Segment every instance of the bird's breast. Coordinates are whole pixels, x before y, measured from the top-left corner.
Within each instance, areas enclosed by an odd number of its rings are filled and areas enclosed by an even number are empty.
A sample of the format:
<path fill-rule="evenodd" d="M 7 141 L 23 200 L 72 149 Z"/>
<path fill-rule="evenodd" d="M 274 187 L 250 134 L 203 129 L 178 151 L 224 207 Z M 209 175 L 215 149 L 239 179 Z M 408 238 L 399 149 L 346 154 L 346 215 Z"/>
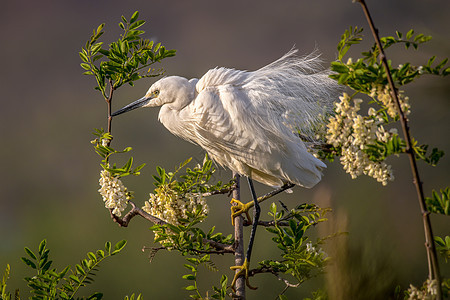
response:
<path fill-rule="evenodd" d="M 179 111 L 171 109 L 167 105 L 163 105 L 159 113 L 159 121 L 173 134 L 186 140 L 192 142 L 196 142 L 192 138 L 193 134 L 192 133 L 193 129 L 192 128 L 192 124 L 186 120 L 186 116 L 183 115 L 183 110 Z"/>

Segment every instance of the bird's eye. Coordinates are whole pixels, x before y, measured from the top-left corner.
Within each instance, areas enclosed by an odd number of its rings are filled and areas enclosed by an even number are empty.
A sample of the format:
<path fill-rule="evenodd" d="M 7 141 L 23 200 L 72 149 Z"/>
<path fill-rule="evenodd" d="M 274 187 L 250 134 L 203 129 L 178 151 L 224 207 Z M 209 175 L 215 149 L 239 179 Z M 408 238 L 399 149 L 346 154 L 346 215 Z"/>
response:
<path fill-rule="evenodd" d="M 156 90 L 152 93 L 156 96 L 158 96 L 160 92 L 159 90 Z"/>

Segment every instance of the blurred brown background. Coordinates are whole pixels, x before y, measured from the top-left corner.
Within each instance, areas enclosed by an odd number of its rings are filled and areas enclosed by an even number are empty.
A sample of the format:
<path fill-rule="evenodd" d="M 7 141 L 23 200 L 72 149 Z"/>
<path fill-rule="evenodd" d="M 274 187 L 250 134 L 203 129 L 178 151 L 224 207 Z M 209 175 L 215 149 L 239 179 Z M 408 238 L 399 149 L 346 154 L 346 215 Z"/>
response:
<path fill-rule="evenodd" d="M 90 144 L 93 128 L 106 127 L 106 106 L 99 92 L 93 90 L 94 78 L 82 75 L 78 53 L 98 24 L 106 22 L 106 33 L 101 39 L 107 43 L 116 39 L 120 31 L 117 25 L 122 14 L 128 17 L 137 9 L 147 22 L 143 28 L 147 33 L 146 37 L 160 41 L 169 49 L 177 49 L 177 56 L 162 62 L 167 74 L 198 78 L 212 67 L 222 66 L 254 70 L 278 58 L 294 46 L 306 54 L 318 46 L 327 64 L 336 58 L 336 46 L 342 33 L 351 25 L 365 27 L 368 42 L 364 46 L 373 44 L 360 6 L 349 1 L 200 1 L 3 1 L 0 16 L 2 39 L 0 50 L 1 67 L 0 152 L 1 161 L 0 190 L 0 273 L 8 262 L 12 269 L 9 290 L 20 288 L 22 296 L 27 296 L 23 276 L 32 275 L 20 260 L 25 245 L 35 249 L 40 241 L 46 237 L 56 268 L 77 263 L 89 251 L 102 248 L 105 241 L 129 240 L 125 252 L 104 264 L 89 291 L 103 291 L 106 299 L 120 299 L 133 292 L 142 292 L 146 299 L 184 299 L 189 295 L 180 288 L 189 284 L 180 277 L 188 272 L 182 266 L 184 259 L 176 253 L 159 253 L 151 264 L 141 250 L 142 246 L 153 246 L 149 223 L 134 219 L 128 228 L 119 228 L 111 221 L 98 193 L 99 161 Z M 366 283 L 359 283 L 362 290 L 374 290 L 371 297 L 379 299 L 392 282 L 406 287 L 410 283 L 418 285 L 426 279 L 427 267 L 421 218 L 406 156 L 391 161 L 395 169 L 396 180 L 385 188 L 370 178 L 350 179 L 337 162 L 330 164 L 323 181 L 312 190 L 295 189 L 294 195 L 283 195 L 282 199 L 289 206 L 304 202 L 313 202 L 334 207 L 333 217 L 346 216 L 348 226 L 337 229 L 350 231 L 347 239 L 352 250 L 353 280 L 372 274 Z M 115 147 L 133 146 L 134 161 L 148 163 L 140 177 L 126 179 L 124 184 L 136 192 L 137 202 L 143 202 L 153 188 L 151 176 L 157 164 L 169 169 L 190 156 L 200 161 L 204 155 L 201 149 L 171 135 L 157 120 L 158 109 L 145 109 L 125 115 L 113 122 Z M 425 63 L 430 56 L 437 55 L 439 61 L 450 55 L 449 1 L 367 1 L 381 35 L 394 35 L 396 30 L 405 32 L 412 28 L 417 32 L 433 36 L 433 40 L 416 51 L 396 47 L 387 52 L 394 65 L 410 61 L 417 64 Z M 449 152 L 449 79 L 427 77 L 406 88 L 412 104 L 411 126 L 413 134 L 418 140 Z M 420 163 L 426 193 L 449 185 L 450 160 L 447 154 L 436 168 Z M 232 233 L 227 197 L 210 198 L 211 215 L 206 225 L 217 224 L 217 231 Z M 250 281 L 260 289 L 249 293 L 249 299 L 273 298 L 285 286 L 271 275 L 260 275 Z M 139 81 L 135 87 L 123 87 L 115 94 L 114 107 L 118 108 L 142 96 L 154 80 Z M 260 229 L 253 262 L 279 252 L 265 245 L 270 236 Z M 287 291 L 291 300 L 311 295 L 310 290 L 323 285 L 323 276 L 298 289 Z M 202 268 L 199 278 L 202 291 L 219 284 L 220 275 Z M 435 234 L 448 236 L 449 220 L 443 217 L 432 216 Z M 231 278 L 233 259 L 229 256 L 216 258 L 216 264 Z M 367 48 L 359 47 L 350 54 L 354 57 Z M 217 176 L 230 177 L 229 171 L 219 170 Z M 442 264 L 443 273 L 450 276 L 449 267 Z M 265 203 L 262 216 L 266 216 L 269 203 Z M 262 193 L 268 189 L 259 185 L 256 190 Z"/>

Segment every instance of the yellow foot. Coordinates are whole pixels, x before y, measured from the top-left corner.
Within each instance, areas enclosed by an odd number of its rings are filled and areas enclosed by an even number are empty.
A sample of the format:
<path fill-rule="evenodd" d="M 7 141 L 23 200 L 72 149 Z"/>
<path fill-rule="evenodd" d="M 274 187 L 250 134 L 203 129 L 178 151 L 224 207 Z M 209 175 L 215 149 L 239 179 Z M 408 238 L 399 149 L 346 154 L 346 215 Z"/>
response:
<path fill-rule="evenodd" d="M 246 257 L 242 266 L 234 266 L 230 267 L 231 270 L 235 270 L 239 269 L 239 270 L 235 275 L 231 284 L 231 288 L 235 291 L 235 286 L 237 279 L 241 276 L 245 276 L 246 283 L 247 287 L 253 290 L 256 290 L 257 288 L 250 285 L 249 280 L 248 274 L 249 270 L 249 264 Z"/>
<path fill-rule="evenodd" d="M 251 223 L 251 218 L 248 212 L 250 208 L 254 206 L 254 202 L 251 202 L 244 204 L 240 201 L 233 198 L 230 203 L 233 204 L 237 204 L 231 206 L 231 222 L 234 227 L 234 220 L 235 218 L 243 213 L 245 213 L 247 218 Z"/>

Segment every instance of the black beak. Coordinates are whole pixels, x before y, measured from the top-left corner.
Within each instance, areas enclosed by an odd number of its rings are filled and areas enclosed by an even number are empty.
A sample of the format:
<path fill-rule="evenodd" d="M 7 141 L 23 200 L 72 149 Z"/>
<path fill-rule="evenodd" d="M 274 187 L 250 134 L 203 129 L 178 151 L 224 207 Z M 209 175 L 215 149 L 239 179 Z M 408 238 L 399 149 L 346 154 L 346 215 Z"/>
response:
<path fill-rule="evenodd" d="M 111 116 L 116 116 L 129 111 L 142 107 L 149 103 L 151 101 L 152 97 L 148 97 L 144 96 L 144 97 L 129 104 L 122 108 L 111 114 Z"/>

